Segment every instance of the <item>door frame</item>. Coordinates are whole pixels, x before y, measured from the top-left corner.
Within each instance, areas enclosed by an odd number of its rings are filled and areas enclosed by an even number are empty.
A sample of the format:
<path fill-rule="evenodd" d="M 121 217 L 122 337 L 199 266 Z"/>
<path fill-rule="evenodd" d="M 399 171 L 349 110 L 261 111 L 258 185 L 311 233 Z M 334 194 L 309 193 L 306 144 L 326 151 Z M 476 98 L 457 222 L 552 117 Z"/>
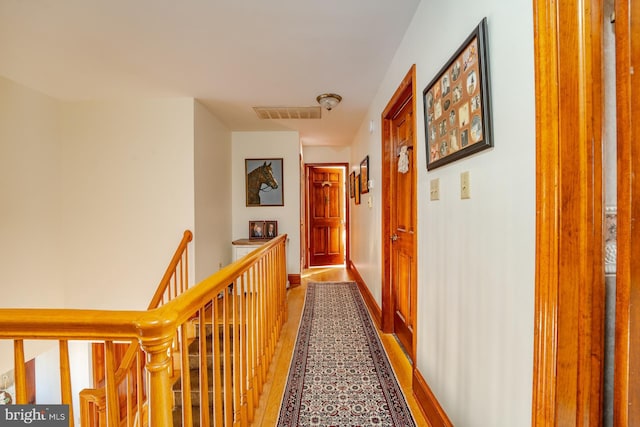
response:
<path fill-rule="evenodd" d="M 382 157 L 382 184 L 381 188 L 382 206 L 382 279 L 381 287 L 382 315 L 382 332 L 387 333 L 394 333 L 394 305 L 391 275 L 391 257 L 392 253 L 390 220 L 391 216 L 391 199 L 388 190 L 391 184 L 391 168 L 396 166 L 395 156 L 392 150 L 392 121 L 393 117 L 407 101 L 410 96 L 413 108 L 412 125 L 412 146 L 417 147 L 416 134 L 416 66 L 413 64 L 389 101 L 381 115 L 382 129 L 381 141 Z M 412 281 L 410 285 L 411 291 L 411 307 L 417 308 L 417 266 L 414 262 L 411 273 Z M 417 260 L 417 203 L 413 205 L 414 210 L 412 227 L 415 231 L 415 238 L 413 248 L 413 257 Z M 417 345 L 417 322 L 414 321 L 413 327 L 412 348 L 409 358 L 414 362 Z M 417 182 L 414 182 L 412 188 L 415 193 Z M 417 180 L 417 172 L 413 179 Z"/>
<path fill-rule="evenodd" d="M 310 213 L 309 204 L 310 184 L 311 186 L 309 169 L 316 167 L 337 168 L 344 168 L 343 196 L 344 198 L 345 232 L 344 234 L 345 266 L 349 265 L 350 257 L 350 210 L 349 201 L 350 201 L 348 185 L 348 178 L 350 171 L 348 163 L 334 162 L 336 163 L 305 163 L 304 170 L 305 193 L 304 202 L 305 213 L 304 222 L 304 239 L 306 242 L 304 249 L 304 269 L 309 268 L 309 264 L 310 256 L 309 252 L 310 232 Z"/>
<path fill-rule="evenodd" d="M 604 295 L 602 145 L 603 96 L 602 83 L 602 28 L 604 20 L 602 0 L 542 0 L 534 2 L 534 46 L 536 101 L 536 255 L 532 426 L 577 425 L 600 425 L 602 420 L 602 390 L 604 343 Z"/>
<path fill-rule="evenodd" d="M 614 425 L 621 426 L 640 425 L 640 355 L 637 350 L 640 345 L 640 313 L 637 308 L 640 304 L 640 262 L 631 262 L 633 254 L 637 254 L 640 249 L 640 228 L 636 225 L 640 220 L 640 180 L 632 178 L 640 174 L 640 153 L 638 141 L 640 134 L 640 103 L 638 90 L 639 80 L 638 73 L 630 73 L 631 69 L 639 68 L 640 44 L 638 37 L 640 30 L 640 9 L 637 2 L 632 7 L 632 0 L 615 0 L 616 74 L 617 128 L 617 255 L 616 278 L 616 310 L 614 389 Z"/>

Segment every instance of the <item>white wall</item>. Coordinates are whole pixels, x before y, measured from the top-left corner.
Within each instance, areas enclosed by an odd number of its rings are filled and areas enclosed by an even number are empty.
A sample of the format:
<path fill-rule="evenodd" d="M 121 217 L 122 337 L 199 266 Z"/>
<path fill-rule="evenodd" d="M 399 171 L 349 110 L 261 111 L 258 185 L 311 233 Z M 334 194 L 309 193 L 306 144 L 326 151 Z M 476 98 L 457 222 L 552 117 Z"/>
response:
<path fill-rule="evenodd" d="M 232 239 L 231 227 L 232 219 L 232 189 L 229 184 L 231 176 L 231 132 L 201 104 L 196 101 L 195 106 L 195 216 L 195 225 L 194 238 L 196 250 L 196 272 L 195 283 L 202 281 L 223 266 L 231 262 L 230 243 Z"/>
<path fill-rule="evenodd" d="M 4 78 L 0 77 L 0 253 L 2 271 L 0 307 L 37 307 L 64 306 L 64 293 L 58 254 L 62 234 L 60 224 L 60 146 L 59 111 L 60 103 L 54 99 Z M 4 340 L 0 345 L 0 373 L 13 369 L 13 344 Z M 25 355 L 28 360 L 52 346 L 48 343 L 28 341 L 25 345 Z"/>
<path fill-rule="evenodd" d="M 349 163 L 351 159 L 351 146 L 342 147 L 344 146 L 302 146 L 303 154 L 303 159 L 306 164 L 317 163 Z"/>
<path fill-rule="evenodd" d="M 380 114 L 412 64 L 417 66 L 417 80 L 418 236 L 417 366 L 454 424 L 468 426 L 522 426 L 530 424 L 532 383 L 535 237 L 535 135 L 532 6 L 529 0 L 459 0 L 451 2 L 422 2 L 362 124 L 352 149 L 352 165 L 369 153 L 372 179 L 380 179 L 380 126 L 369 135 L 369 120 L 379 121 Z M 488 19 L 493 114 L 494 148 L 426 173 L 422 91 L 485 15 Z M 374 205 L 370 210 L 365 203 L 351 208 L 352 258 L 380 305 L 381 250 L 379 236 L 381 228 L 380 187 L 372 189 Z M 459 200 L 459 178 L 462 171 L 470 172 L 471 200 Z M 429 180 L 440 178 L 440 201 L 428 201 Z"/>
<path fill-rule="evenodd" d="M 61 162 L 63 195 L 62 202 L 64 236 L 59 255 L 66 287 L 66 307 L 113 309 L 145 309 L 159 282 L 185 230 L 194 228 L 194 139 L 193 98 L 171 99 L 114 101 L 93 101 L 65 103 L 63 107 L 63 136 Z"/>
<path fill-rule="evenodd" d="M 233 224 L 232 229 L 233 239 L 248 238 L 248 221 L 253 220 L 278 220 L 278 234 L 288 234 L 287 265 L 287 274 L 300 274 L 300 185 L 299 136 L 297 132 L 285 131 L 283 132 L 232 132 L 232 176 L 231 180 L 233 191 Z M 245 193 L 245 158 L 283 158 L 283 190 L 284 206 L 247 207 Z"/>
<path fill-rule="evenodd" d="M 2 279 L 0 283 L 2 294 L 1 307 L 44 307 L 63 304 L 63 296 L 58 253 L 61 236 L 60 221 L 60 155 L 59 102 L 51 98 L 6 79 L 0 77 L 0 254 L 2 269 Z"/>

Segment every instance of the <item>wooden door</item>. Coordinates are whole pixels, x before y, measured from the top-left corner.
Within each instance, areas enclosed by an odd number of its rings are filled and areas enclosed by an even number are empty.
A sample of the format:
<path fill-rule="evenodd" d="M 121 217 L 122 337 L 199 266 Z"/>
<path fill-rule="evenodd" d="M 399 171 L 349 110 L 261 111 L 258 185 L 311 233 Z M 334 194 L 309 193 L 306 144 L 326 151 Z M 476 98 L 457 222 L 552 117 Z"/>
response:
<path fill-rule="evenodd" d="M 391 275 L 394 303 L 394 330 L 400 341 L 407 351 L 411 354 L 413 345 L 413 329 L 415 317 L 415 311 L 412 305 L 411 285 L 413 278 L 415 267 L 414 247 L 415 243 L 415 220 L 414 216 L 416 199 L 415 194 L 415 177 L 413 137 L 411 128 L 413 111 L 412 102 L 407 102 L 397 115 L 392 120 L 392 145 L 394 153 L 400 153 L 404 148 L 408 160 L 408 171 L 398 171 L 398 167 L 392 168 L 391 173 L 391 186 L 390 190 L 394 201 L 391 208 L 391 228 L 393 233 L 390 238 L 392 242 L 391 251 Z"/>
<path fill-rule="evenodd" d="M 414 93 L 415 67 L 412 68 L 383 113 L 383 226 L 385 277 L 388 282 L 383 285 L 383 327 L 386 332 L 394 332 L 412 360 L 415 360 L 415 310 L 417 298 L 416 233 L 416 219 L 417 207 L 416 184 L 415 133 L 415 98 Z M 399 167 L 401 163 L 406 164 L 406 168 Z M 401 158 L 407 162 L 398 162 Z"/>
<path fill-rule="evenodd" d="M 332 167 L 308 166 L 309 188 L 309 265 L 314 266 L 343 264 L 345 260 L 344 229 L 345 229 L 344 202 L 345 193 L 344 188 L 344 168 Z"/>

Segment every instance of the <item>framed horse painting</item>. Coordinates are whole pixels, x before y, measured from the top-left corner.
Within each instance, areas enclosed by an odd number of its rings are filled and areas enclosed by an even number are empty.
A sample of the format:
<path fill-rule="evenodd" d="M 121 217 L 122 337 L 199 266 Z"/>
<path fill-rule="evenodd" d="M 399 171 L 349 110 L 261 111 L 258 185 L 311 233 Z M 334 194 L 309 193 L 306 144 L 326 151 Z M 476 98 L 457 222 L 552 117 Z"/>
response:
<path fill-rule="evenodd" d="M 246 207 L 265 206 L 284 206 L 283 193 L 283 158 L 268 158 L 266 159 L 245 159 L 246 183 Z"/>

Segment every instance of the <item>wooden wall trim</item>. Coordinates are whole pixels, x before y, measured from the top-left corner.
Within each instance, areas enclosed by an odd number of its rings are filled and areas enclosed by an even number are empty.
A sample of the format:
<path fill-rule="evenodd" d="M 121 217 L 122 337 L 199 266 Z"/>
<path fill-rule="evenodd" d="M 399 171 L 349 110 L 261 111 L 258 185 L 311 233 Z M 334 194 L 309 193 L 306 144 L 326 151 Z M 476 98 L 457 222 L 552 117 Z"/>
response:
<path fill-rule="evenodd" d="M 413 393 L 425 417 L 428 421 L 431 427 L 452 427 L 453 425 L 446 413 L 431 390 L 426 381 L 418 369 L 413 369 Z"/>
<path fill-rule="evenodd" d="M 640 145 L 638 141 L 640 134 L 640 102 L 639 98 L 640 73 L 631 71 L 637 68 L 640 70 L 640 39 L 640 12 L 639 3 L 635 0 L 617 0 L 616 5 L 616 21 L 615 25 L 616 41 L 617 157 L 617 250 L 615 359 L 614 378 L 614 426 L 640 425 L 640 355 L 637 350 L 640 346 L 640 312 L 637 308 L 640 304 L 640 262 L 631 262 L 634 254 L 640 253 L 640 227 L 632 225 L 640 223 L 640 181 L 636 177 L 640 172 Z"/>
<path fill-rule="evenodd" d="M 597 0 L 534 1 L 534 40 L 536 103 L 536 270 L 532 426 L 599 425 L 601 421 L 601 405 L 604 304 L 604 269 L 602 259 L 602 186 L 601 131 L 602 103 L 601 82 L 602 2 Z"/>
<path fill-rule="evenodd" d="M 364 300 L 371 314 L 375 324 L 381 331 L 382 317 L 382 313 L 381 309 L 375 300 L 368 287 L 355 266 L 352 261 L 349 260 L 347 264 L 347 268 L 351 271 L 360 290 Z"/>
<path fill-rule="evenodd" d="M 553 22 L 557 19 L 555 7 L 547 1 L 534 1 L 534 23 L 536 36 L 534 46 L 536 83 L 536 150 L 537 168 L 536 173 L 537 189 L 536 202 L 537 218 L 536 227 L 537 231 L 536 240 L 537 253 L 536 260 L 536 295 L 535 299 L 534 360 L 532 425 L 552 425 L 555 418 L 555 362 L 557 358 L 557 343 L 555 339 L 557 320 L 558 291 L 555 285 L 558 272 L 558 240 L 559 234 L 558 205 L 558 189 L 555 184 L 558 180 L 557 159 L 558 122 L 554 119 L 558 116 L 557 62 L 557 30 Z M 548 140 L 544 147 L 539 142 L 543 140 Z"/>

